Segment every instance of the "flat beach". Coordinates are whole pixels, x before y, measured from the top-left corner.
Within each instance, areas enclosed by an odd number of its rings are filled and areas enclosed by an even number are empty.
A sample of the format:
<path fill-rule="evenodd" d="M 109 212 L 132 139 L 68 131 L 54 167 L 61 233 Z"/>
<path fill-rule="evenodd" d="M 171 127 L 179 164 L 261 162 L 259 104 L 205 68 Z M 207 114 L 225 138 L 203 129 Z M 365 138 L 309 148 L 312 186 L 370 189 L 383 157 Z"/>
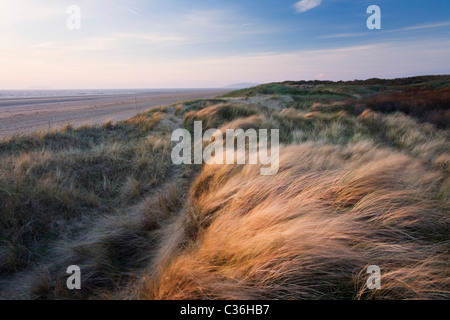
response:
<path fill-rule="evenodd" d="M 199 90 L 172 92 L 162 92 L 142 93 L 134 95 L 77 96 L 69 97 L 0 99 L 0 140 L 10 137 L 16 134 L 23 134 L 35 131 L 54 129 L 70 124 L 74 126 L 85 124 L 95 124 L 102 123 L 108 120 L 117 121 L 125 120 L 135 115 L 155 107 L 173 104 L 179 102 L 197 99 L 212 98 L 230 91 L 231 90 Z M 137 101 L 137 111 L 135 104 L 135 97 Z"/>

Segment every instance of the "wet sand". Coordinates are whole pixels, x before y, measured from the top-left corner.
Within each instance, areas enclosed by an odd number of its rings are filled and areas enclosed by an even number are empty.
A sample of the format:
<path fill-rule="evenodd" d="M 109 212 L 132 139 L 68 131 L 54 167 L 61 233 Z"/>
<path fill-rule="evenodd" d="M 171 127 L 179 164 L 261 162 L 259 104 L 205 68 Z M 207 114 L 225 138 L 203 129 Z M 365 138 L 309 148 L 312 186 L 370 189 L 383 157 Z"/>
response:
<path fill-rule="evenodd" d="M 230 91 L 231 90 L 204 90 L 156 93 L 143 93 L 135 95 L 82 96 L 76 97 L 10 99 L 0 100 L 0 139 L 7 138 L 15 134 L 29 133 L 35 131 L 58 128 L 68 124 L 75 126 L 83 124 L 95 124 L 102 123 L 108 120 L 118 121 L 125 120 L 135 115 L 155 107 L 173 104 L 179 102 L 204 98 L 212 98 Z M 135 96 L 137 100 L 137 111 L 135 105 Z"/>

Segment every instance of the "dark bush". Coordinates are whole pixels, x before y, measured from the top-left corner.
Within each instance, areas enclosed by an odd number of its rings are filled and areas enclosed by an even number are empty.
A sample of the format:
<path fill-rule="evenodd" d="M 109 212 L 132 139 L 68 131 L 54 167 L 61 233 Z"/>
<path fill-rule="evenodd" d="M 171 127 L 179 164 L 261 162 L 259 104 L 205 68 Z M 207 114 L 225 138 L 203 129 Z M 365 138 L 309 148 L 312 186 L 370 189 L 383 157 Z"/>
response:
<path fill-rule="evenodd" d="M 388 113 L 397 112 L 401 112 L 419 119 L 419 120 L 432 123 L 441 128 L 446 128 L 450 126 L 450 88 L 444 88 L 436 90 L 431 88 L 423 89 L 409 89 L 405 91 L 397 92 L 385 92 L 379 93 L 369 98 L 366 102 L 367 107 L 373 110 Z"/>

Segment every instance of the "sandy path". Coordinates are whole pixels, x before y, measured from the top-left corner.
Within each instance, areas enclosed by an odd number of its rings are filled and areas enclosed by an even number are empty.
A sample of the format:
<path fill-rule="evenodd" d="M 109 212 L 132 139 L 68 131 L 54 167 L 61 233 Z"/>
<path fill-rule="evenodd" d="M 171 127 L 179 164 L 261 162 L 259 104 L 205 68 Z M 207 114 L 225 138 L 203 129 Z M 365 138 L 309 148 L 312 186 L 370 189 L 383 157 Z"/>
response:
<path fill-rule="evenodd" d="M 203 98 L 212 98 L 230 91 L 231 90 L 199 90 L 197 91 L 190 91 L 163 93 L 150 93 L 134 95 L 101 96 L 48 98 L 16 99 L 0 100 L 0 139 L 6 138 L 18 133 L 27 133 L 39 130 L 46 130 L 61 127 L 69 123 L 75 126 L 87 123 L 91 124 L 100 123 L 110 119 L 114 121 L 118 121 L 128 119 L 136 114 L 134 99 L 137 98 L 138 108 L 139 113 L 157 106 L 168 105 L 178 102 Z"/>

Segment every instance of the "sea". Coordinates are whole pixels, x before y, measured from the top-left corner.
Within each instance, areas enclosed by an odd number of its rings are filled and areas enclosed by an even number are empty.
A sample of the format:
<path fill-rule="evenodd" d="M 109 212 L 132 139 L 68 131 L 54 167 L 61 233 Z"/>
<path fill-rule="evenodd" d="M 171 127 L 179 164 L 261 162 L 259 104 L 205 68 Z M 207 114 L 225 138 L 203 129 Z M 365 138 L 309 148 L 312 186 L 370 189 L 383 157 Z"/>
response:
<path fill-rule="evenodd" d="M 181 92 L 203 90 L 201 89 L 89 89 L 87 90 L 0 90 L 0 99 L 41 98 L 64 97 L 96 96 L 121 95 L 133 95 L 145 93 L 164 93 Z"/>

